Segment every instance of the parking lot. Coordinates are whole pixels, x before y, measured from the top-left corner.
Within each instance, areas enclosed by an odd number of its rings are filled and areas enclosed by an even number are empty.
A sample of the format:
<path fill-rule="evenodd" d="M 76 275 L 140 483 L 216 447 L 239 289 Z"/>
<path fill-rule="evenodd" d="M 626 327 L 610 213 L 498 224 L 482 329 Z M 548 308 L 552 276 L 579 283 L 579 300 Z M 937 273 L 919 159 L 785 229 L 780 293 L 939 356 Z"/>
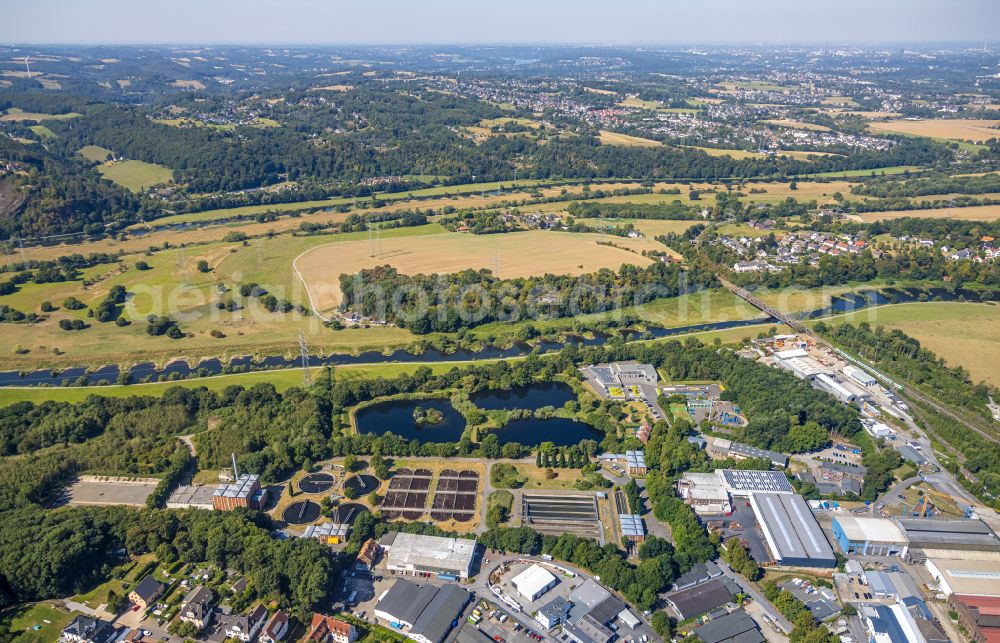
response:
<path fill-rule="evenodd" d="M 144 506 L 147 498 L 153 493 L 159 481 L 155 479 L 140 479 L 100 478 L 89 476 L 83 476 L 66 489 L 59 504 L 84 505 L 111 505 Z"/>
<path fill-rule="evenodd" d="M 758 561 L 770 561 L 771 557 L 758 526 L 755 515 L 745 499 L 735 498 L 733 504 L 733 510 L 730 515 L 715 514 L 702 516 L 703 522 L 707 525 L 718 524 L 721 528 L 721 534 L 723 539 L 734 536 L 738 537 L 748 545 L 752 557 Z"/>

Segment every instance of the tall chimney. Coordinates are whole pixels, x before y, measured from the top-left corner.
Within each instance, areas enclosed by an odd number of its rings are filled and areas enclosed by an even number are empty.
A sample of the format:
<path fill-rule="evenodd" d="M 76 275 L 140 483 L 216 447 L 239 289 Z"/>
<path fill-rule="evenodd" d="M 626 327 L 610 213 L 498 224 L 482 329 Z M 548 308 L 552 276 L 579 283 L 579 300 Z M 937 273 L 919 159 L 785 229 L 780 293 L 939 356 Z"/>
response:
<path fill-rule="evenodd" d="M 234 481 L 238 480 L 239 476 L 236 460 L 235 456 L 235 452 L 231 454 L 233 467 L 234 477 Z"/>

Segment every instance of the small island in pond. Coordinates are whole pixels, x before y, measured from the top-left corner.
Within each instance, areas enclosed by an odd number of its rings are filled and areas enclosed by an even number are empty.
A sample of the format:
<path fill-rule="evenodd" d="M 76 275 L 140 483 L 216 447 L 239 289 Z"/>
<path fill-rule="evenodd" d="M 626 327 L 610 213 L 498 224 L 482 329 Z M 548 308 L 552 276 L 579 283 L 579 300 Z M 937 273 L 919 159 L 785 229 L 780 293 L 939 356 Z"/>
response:
<path fill-rule="evenodd" d="M 439 410 L 432 408 L 425 409 L 420 406 L 414 407 L 413 416 L 414 422 L 419 425 L 436 424 L 442 422 L 444 418 L 444 414 Z"/>

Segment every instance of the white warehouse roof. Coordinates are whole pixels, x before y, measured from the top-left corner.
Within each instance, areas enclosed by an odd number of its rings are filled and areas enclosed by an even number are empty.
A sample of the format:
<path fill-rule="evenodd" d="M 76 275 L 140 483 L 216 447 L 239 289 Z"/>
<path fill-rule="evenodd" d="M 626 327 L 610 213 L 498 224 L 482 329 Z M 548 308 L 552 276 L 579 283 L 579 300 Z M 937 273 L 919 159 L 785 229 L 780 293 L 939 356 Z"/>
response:
<path fill-rule="evenodd" d="M 556 581 L 556 577 L 550 572 L 537 564 L 533 564 L 512 579 L 513 586 L 517 588 L 518 592 L 524 596 L 533 598 L 539 595 Z"/>
<path fill-rule="evenodd" d="M 791 349 L 775 352 L 775 356 L 780 359 L 785 360 L 793 358 L 800 358 L 808 356 L 808 352 L 801 348 L 794 348 L 796 349 Z"/>
<path fill-rule="evenodd" d="M 861 517 L 848 514 L 841 516 L 837 515 L 837 520 L 847 538 L 853 542 L 905 543 L 909 541 L 903 532 L 895 522 L 887 518 L 881 518 Z"/>
<path fill-rule="evenodd" d="M 389 550 L 387 558 L 387 567 L 397 569 L 423 571 L 449 571 L 464 577 L 467 576 L 476 550 L 476 544 L 474 540 L 412 534 L 400 532 L 396 536 Z"/>

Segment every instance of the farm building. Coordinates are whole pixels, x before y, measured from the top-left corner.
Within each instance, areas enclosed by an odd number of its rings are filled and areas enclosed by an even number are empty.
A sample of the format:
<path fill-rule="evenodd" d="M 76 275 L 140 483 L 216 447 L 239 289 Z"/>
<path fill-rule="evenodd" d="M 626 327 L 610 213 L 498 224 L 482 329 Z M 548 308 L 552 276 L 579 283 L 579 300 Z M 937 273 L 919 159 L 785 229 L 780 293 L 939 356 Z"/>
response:
<path fill-rule="evenodd" d="M 532 602 L 536 600 L 557 584 L 557 579 L 553 574 L 544 568 L 537 564 L 533 564 L 512 579 L 512 584 L 525 599 Z"/>
<path fill-rule="evenodd" d="M 761 532 L 772 556 L 777 564 L 786 566 L 830 568 L 836 566 L 836 559 L 833 551 L 805 500 L 797 494 L 755 493 L 748 496 Z"/>
<path fill-rule="evenodd" d="M 643 451 L 634 450 L 630 450 L 625 452 L 625 455 L 627 470 L 630 476 L 642 476 L 646 474 L 647 470 L 646 466 L 645 455 Z"/>
<path fill-rule="evenodd" d="M 468 591 L 454 584 L 448 584 L 438 587 L 418 585 L 407 580 L 399 579 L 381 596 L 374 609 L 375 617 L 400 625 L 407 637 L 421 643 L 440 643 L 447 635 L 472 597 Z"/>
<path fill-rule="evenodd" d="M 420 573 L 449 574 L 461 578 L 468 578 L 476 550 L 476 542 L 468 539 L 451 538 L 403 533 L 396 533 L 394 538 L 385 540 L 382 544 L 387 553 L 387 570 L 406 573 Z"/>
<path fill-rule="evenodd" d="M 847 514 L 834 516 L 832 523 L 832 534 L 843 552 L 852 554 L 886 556 L 893 555 L 906 556 L 908 549 L 908 540 L 898 525 L 890 519 L 882 518 L 861 517 Z"/>

